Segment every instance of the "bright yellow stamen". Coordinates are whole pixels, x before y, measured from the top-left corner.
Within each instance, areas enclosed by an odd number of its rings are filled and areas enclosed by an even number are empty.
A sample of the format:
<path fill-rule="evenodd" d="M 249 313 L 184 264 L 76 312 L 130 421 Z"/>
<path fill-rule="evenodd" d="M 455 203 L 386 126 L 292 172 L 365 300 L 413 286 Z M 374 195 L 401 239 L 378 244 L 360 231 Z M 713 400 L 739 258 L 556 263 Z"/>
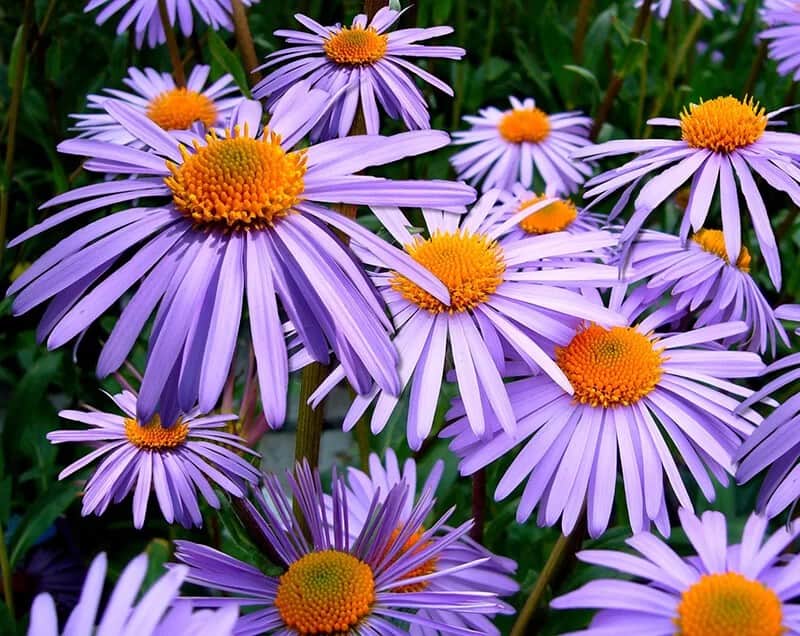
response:
<path fill-rule="evenodd" d="M 135 419 L 125 419 L 124 423 L 126 436 L 131 443 L 137 447 L 152 450 L 163 450 L 175 448 L 183 444 L 187 437 L 189 430 L 189 425 L 180 420 L 168 428 L 163 427 L 159 416 L 155 415 L 146 425 L 140 425 Z"/>
<path fill-rule="evenodd" d="M 375 585 L 371 567 L 350 554 L 334 550 L 308 553 L 290 565 L 288 569 L 280 578 L 275 604 L 286 626 L 302 634 L 338 636 L 348 634 L 370 610 L 375 598 Z"/>
<path fill-rule="evenodd" d="M 593 324 L 578 332 L 567 346 L 556 348 L 556 361 L 573 386 L 575 401 L 593 406 L 611 407 L 634 404 L 653 390 L 661 378 L 662 351 L 656 349 L 649 338 L 630 327 L 613 327 L 609 329 Z"/>
<path fill-rule="evenodd" d="M 351 65 L 373 64 L 382 59 L 386 54 L 388 42 L 388 35 L 379 34 L 373 27 L 364 28 L 360 27 L 344 27 L 325 41 L 324 48 L 327 57 L 338 64 Z"/>
<path fill-rule="evenodd" d="M 428 240 L 419 239 L 412 245 L 406 248 L 411 257 L 439 278 L 449 291 L 452 305 L 447 306 L 403 276 L 396 273 L 391 282 L 392 288 L 408 300 L 433 313 L 466 311 L 484 302 L 501 284 L 505 267 L 501 249 L 495 241 L 484 235 L 459 230 L 455 232 L 437 232 Z"/>
<path fill-rule="evenodd" d="M 700 246 L 705 251 L 713 254 L 722 259 L 728 264 L 730 264 L 727 254 L 723 233 L 721 230 L 707 229 L 701 229 L 692 236 L 692 240 Z M 743 272 L 749 272 L 751 260 L 751 256 L 748 249 L 744 246 L 742 246 L 735 265 Z"/>
<path fill-rule="evenodd" d="M 212 132 L 207 137 L 207 145 L 194 144 L 196 153 L 191 153 L 181 145 L 182 164 L 166 163 L 172 174 L 164 180 L 172 191 L 174 203 L 180 211 L 199 225 L 214 225 L 236 230 L 261 229 L 272 224 L 276 219 L 287 215 L 300 200 L 304 189 L 304 177 L 306 169 L 305 151 L 287 153 L 280 147 L 280 137 L 274 133 L 267 133 L 259 140 L 249 137 L 246 132 L 242 135 L 237 127 L 223 139 Z"/>
<path fill-rule="evenodd" d="M 544 234 L 562 231 L 569 227 L 578 215 L 577 207 L 568 199 L 558 199 L 547 206 L 532 213 L 523 219 L 519 224 L 524 231 L 531 234 Z M 519 212 L 536 204 L 547 198 L 545 194 L 531 198 L 520 205 Z"/>
<path fill-rule="evenodd" d="M 747 579 L 739 573 L 729 572 L 703 576 L 683 593 L 677 609 L 678 617 L 675 621 L 677 625 L 676 636 L 780 636 L 788 631 L 782 624 L 782 604 L 775 592 L 759 582 Z"/>
<path fill-rule="evenodd" d="M 691 104 L 680 114 L 682 138 L 691 147 L 708 149 L 715 152 L 728 153 L 757 141 L 763 134 L 767 125 L 766 110 L 751 98 L 741 101 L 731 96 L 717 98 L 697 104 Z"/>
<path fill-rule="evenodd" d="M 498 125 L 499 132 L 503 138 L 512 143 L 520 143 L 524 142 L 539 143 L 543 141 L 549 136 L 551 128 L 547 114 L 535 107 L 533 108 L 512 110 L 503 115 Z"/>
<path fill-rule="evenodd" d="M 147 110 L 147 116 L 160 127 L 165 130 L 184 130 L 190 128 L 195 122 L 199 122 L 208 127 L 212 126 L 217 120 L 218 114 L 213 101 L 201 93 L 185 88 L 176 88 L 161 93 L 151 100 Z"/>
<path fill-rule="evenodd" d="M 394 563 L 403 555 L 410 552 L 414 554 L 427 547 L 431 542 L 419 543 L 425 529 L 421 528 L 412 534 L 391 562 Z M 403 573 L 397 578 L 412 578 L 431 574 L 436 571 L 436 567 L 438 560 L 438 556 L 434 556 L 412 570 Z M 428 587 L 429 581 L 421 581 L 423 582 L 413 583 L 393 589 L 394 592 L 403 593 L 418 592 L 422 591 Z M 399 537 L 399 529 L 396 529 L 393 533 L 390 540 L 389 545 L 393 545 Z"/>

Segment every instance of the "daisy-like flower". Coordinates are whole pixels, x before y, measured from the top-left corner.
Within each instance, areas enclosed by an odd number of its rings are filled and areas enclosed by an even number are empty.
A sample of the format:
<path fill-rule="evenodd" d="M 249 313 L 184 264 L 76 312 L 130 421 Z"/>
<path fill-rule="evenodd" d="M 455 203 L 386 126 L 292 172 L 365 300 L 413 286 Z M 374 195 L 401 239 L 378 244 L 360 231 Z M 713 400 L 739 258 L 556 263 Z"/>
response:
<path fill-rule="evenodd" d="M 452 574 L 431 580 L 426 588 L 431 591 L 484 591 L 499 596 L 507 596 L 517 592 L 519 587 L 512 577 L 516 569 L 516 562 L 493 554 L 465 535 L 442 551 L 436 560 L 428 562 L 433 571 L 452 569 Z M 413 495 L 418 483 L 417 467 L 413 459 L 406 459 L 401 470 L 394 450 L 387 449 L 384 464 L 376 454 L 371 454 L 369 460 L 369 474 L 352 467 L 348 468 L 346 491 L 349 516 L 348 520 L 350 537 L 355 540 L 369 521 L 373 501 L 383 502 L 394 487 L 406 483 Z M 470 629 L 479 634 L 487 635 L 500 633 L 491 621 L 493 613 L 481 614 L 464 614 L 457 611 L 432 609 L 419 612 L 438 623 Z M 419 491 L 423 493 L 437 493 L 445 462 L 437 460 Z M 409 496 L 401 512 L 400 521 L 405 522 L 412 515 L 414 500 Z M 417 540 L 423 531 L 422 526 L 406 544 L 403 551 L 412 551 L 420 545 Z M 416 625 L 410 633 L 428 636 L 436 636 L 440 631 Z M 484 558 L 489 560 L 466 571 L 456 570 L 458 565 Z M 501 612 L 508 614 L 513 613 L 511 606 L 503 604 Z"/>
<path fill-rule="evenodd" d="M 428 237 L 410 233 L 407 219 L 397 207 L 374 210 L 394 238 L 419 263 L 444 283 L 450 293 L 451 305 L 445 305 L 398 271 L 373 272 L 372 280 L 386 301 L 398 331 L 394 341 L 400 353 L 399 375 L 402 389 L 410 385 L 407 437 L 412 449 L 418 449 L 431 430 L 445 374 L 448 345 L 451 352 L 456 381 L 465 403 L 470 425 L 477 435 L 482 435 L 488 417 L 499 419 L 504 430 L 514 433 L 515 420 L 503 378 L 510 353 L 522 361 L 527 374 L 541 370 L 568 393 L 572 390 L 567 378 L 541 346 L 546 343 L 566 344 L 579 321 L 588 320 L 610 325 L 623 318 L 566 287 L 606 284 L 617 279 L 616 267 L 580 261 L 596 250 L 616 245 L 616 235 L 602 231 L 573 234 L 563 232 L 514 238 L 506 237 L 522 218 L 553 203 L 547 198 L 508 218 L 503 205 L 496 208 L 497 190 L 485 194 L 463 219 L 437 210 L 423 209 Z M 370 422 L 373 433 L 384 429 L 400 398 L 375 385 L 369 392 L 356 397 L 344 420 L 344 430 L 350 430 L 374 400 L 375 406 Z M 311 398 L 314 405 L 345 376 L 339 367 L 325 380 Z"/>
<path fill-rule="evenodd" d="M 158 309 L 150 336 L 148 357 L 137 407 L 139 421 L 148 422 L 157 411 L 165 423 L 198 404 L 203 413 L 213 410 L 222 391 L 234 351 L 246 297 L 264 412 L 271 427 L 281 426 L 285 416 L 289 365 L 276 295 L 313 359 L 327 362 L 331 348 L 345 368 L 353 386 L 365 392 L 373 379 L 389 392 L 398 392 L 397 353 L 386 334 L 390 326 L 385 310 L 361 267 L 328 225 L 354 237 L 386 266 L 402 272 L 445 303 L 449 300 L 446 288 L 412 259 L 362 227 L 319 203 L 418 206 L 429 201 L 457 212 L 474 199 L 474 190 L 464 184 L 442 181 L 396 181 L 354 174 L 364 169 L 444 146 L 449 139 L 446 133 L 434 131 L 409 132 L 391 137 L 356 136 L 291 150 L 328 107 L 328 94 L 297 83 L 275 109 L 268 128 L 261 129 L 262 106 L 244 99 L 231 115 L 225 135 L 184 133 L 193 143 L 189 149 L 137 110 L 117 102 L 106 102 L 103 107 L 134 137 L 148 147 L 146 151 L 95 140 L 71 139 L 58 146 L 63 153 L 92 156 L 84 165 L 88 170 L 132 176 L 78 188 L 50 200 L 45 206 L 71 205 L 14 239 L 12 246 L 86 212 L 137 200 L 139 205 L 108 215 L 71 234 L 30 266 L 10 287 L 16 313 L 22 313 L 52 298 L 38 332 L 51 348 L 61 346 L 83 331 L 136 283 L 141 282 L 107 340 L 98 362 L 98 374 L 104 377 L 122 364 L 157 305 Z M 123 265 L 114 263 L 132 247 L 132 255 Z"/>
<path fill-rule="evenodd" d="M 800 79 L 800 5 L 794 0 L 766 0 L 760 12 L 762 20 L 769 27 L 758 35 L 760 39 L 768 41 L 768 57 L 777 63 L 778 73 L 783 76 L 791 75 L 795 80 Z"/>
<path fill-rule="evenodd" d="M 177 87 L 173 78 L 169 73 L 162 73 L 150 68 L 128 68 L 128 76 L 122 81 L 132 92 L 104 88 L 104 94 L 87 96 L 88 109 L 99 112 L 73 115 L 77 122 L 75 129 L 82 137 L 126 145 L 138 140 L 114 118 L 104 110 L 103 105 L 107 100 L 119 100 L 146 116 L 164 130 L 187 130 L 197 126 L 202 133 L 209 129 L 222 127 L 227 122 L 234 107 L 241 102 L 241 97 L 231 75 L 226 74 L 209 86 L 205 86 L 211 69 L 206 65 L 197 65 L 191 72 L 184 87 Z"/>
<path fill-rule="evenodd" d="M 84 12 L 100 9 L 95 21 L 98 25 L 102 25 L 117 13 L 122 11 L 116 33 L 120 35 L 134 29 L 136 47 L 141 48 L 145 41 L 150 48 L 165 43 L 166 38 L 159 8 L 159 0 L 88 0 Z M 231 0 L 171 0 L 166 3 L 169 22 L 173 27 L 178 23 L 184 36 L 190 36 L 194 29 L 194 12 L 198 15 L 203 22 L 215 30 L 222 29 L 233 31 Z M 255 4 L 260 0 L 241 0 L 246 7 Z"/>
<path fill-rule="evenodd" d="M 709 20 L 713 18 L 713 10 L 725 11 L 726 7 L 722 0 L 687 0 L 687 3 Z M 665 19 L 668 15 L 672 6 L 673 0 L 656 0 L 651 2 L 653 12 L 661 19 Z M 640 7 L 645 0 L 636 0 L 635 6 Z"/>
<path fill-rule="evenodd" d="M 634 205 L 635 211 L 620 237 L 624 244 L 634 239 L 650 214 L 692 176 L 689 200 L 681 226 L 681 239 L 686 241 L 690 228 L 697 232 L 703 227 L 718 189 L 727 258 L 734 263 L 741 249 L 740 191 L 743 197 L 772 281 L 779 288 L 781 281 L 779 253 L 766 208 L 753 174 L 760 176 L 772 187 L 787 193 L 800 206 L 800 170 L 792 157 L 800 152 L 800 134 L 767 130 L 771 120 L 786 109 L 768 113 L 753 99 L 740 100 L 728 95 L 690 105 L 680 114 L 680 119 L 660 118 L 649 120 L 648 124 L 680 127 L 681 140 L 657 139 L 613 140 L 576 151 L 574 156 L 584 159 L 594 159 L 631 153 L 641 155 L 620 167 L 601 174 L 587 182 L 586 197 L 595 199 L 592 205 L 624 188 L 611 215 L 611 219 L 626 206 L 635 188 L 645 177 L 652 176 L 637 195 Z"/>
<path fill-rule="evenodd" d="M 800 633 L 800 604 L 796 603 L 800 581 L 800 562 L 797 555 L 786 556 L 781 554 L 800 532 L 800 524 L 783 527 L 770 536 L 766 535 L 767 521 L 753 514 L 744 526 L 741 543 L 729 546 L 726 519 L 720 512 L 707 511 L 700 518 L 682 508 L 679 512 L 682 527 L 696 553 L 688 557 L 680 556 L 662 540 L 648 533 L 633 536 L 626 542 L 637 554 L 612 550 L 587 550 L 578 553 L 578 558 L 587 563 L 612 569 L 641 580 L 600 579 L 592 581 L 575 591 L 554 599 L 551 604 L 556 609 L 599 609 L 589 628 L 563 636 L 601 636 L 624 633 L 651 636 L 795 636 Z"/>
<path fill-rule="evenodd" d="M 235 452 L 236 450 L 258 457 L 256 453 L 244 446 L 238 437 L 222 430 L 226 423 L 236 419 L 237 415 L 212 415 L 203 417 L 197 410 L 190 411 L 168 426 L 164 426 L 158 416 L 143 425 L 136 417 L 136 396 L 127 390 L 111 397 L 123 415 L 94 411 L 63 410 L 59 414 L 62 418 L 88 425 L 89 429 L 53 431 L 46 436 L 52 443 L 81 442 L 97 446 L 94 450 L 62 471 L 58 479 L 64 479 L 98 459 L 103 460 L 84 487 L 82 514 L 103 514 L 111 502 L 119 503 L 133 490 L 133 518 L 136 529 L 143 526 L 151 491 L 155 492 L 162 514 L 168 523 L 177 522 L 186 527 L 202 525 L 202 517 L 198 502 L 197 490 L 212 507 L 220 508 L 220 500 L 212 488 L 211 482 L 237 498 L 247 493 L 247 484 L 257 484 L 261 475 L 257 469 Z"/>
<path fill-rule="evenodd" d="M 694 234 L 686 244 L 679 237 L 646 229 L 638 235 L 627 258 L 630 268 L 627 274 L 627 281 L 647 280 L 647 291 L 643 302 L 652 304 L 665 294 L 670 294 L 677 308 L 686 311 L 693 318 L 695 328 L 724 322 L 743 321 L 748 325 L 747 331 L 726 340 L 724 344 L 735 344 L 763 354 L 770 350 L 774 356 L 778 337 L 788 346 L 788 337 L 771 306 L 749 273 L 751 259 L 748 249 L 743 246 L 735 263 L 728 260 L 723 233 L 719 230 L 703 229 Z"/>
<path fill-rule="evenodd" d="M 407 484 L 400 481 L 381 497 L 375 494 L 367 506 L 369 511 L 363 527 L 354 539 L 348 526 L 353 495 L 334 472 L 329 514 L 318 475 L 305 464 L 289 475 L 289 485 L 306 531 L 292 512 L 292 499 L 283 492 L 276 475 L 265 477 L 266 498 L 255 492 L 257 507 L 244 499 L 244 505 L 284 571 L 279 577 L 266 575 L 257 568 L 203 545 L 185 541 L 176 541 L 176 557 L 191 568 L 187 581 L 238 596 L 189 599 L 197 605 L 215 607 L 233 605 L 256 608 L 242 617 L 235 628 L 237 636 L 321 634 L 380 635 L 402 636 L 412 629 L 438 630 L 441 634 L 475 634 L 472 630 L 438 620 L 436 613 L 480 615 L 495 613 L 504 607 L 493 592 L 470 590 L 440 590 L 433 582 L 458 575 L 468 578 L 484 571 L 489 557 L 469 553 L 455 563 L 439 564 L 467 533 L 473 522 L 466 522 L 457 528 L 444 529 L 448 514 L 423 531 L 422 524 L 433 508 L 432 493 L 425 492 L 409 512 L 406 505 L 412 495 Z"/>
<path fill-rule="evenodd" d="M 590 144 L 588 135 L 592 120 L 578 112 L 549 114 L 536 107 L 533 98 L 521 100 L 510 96 L 511 109 L 503 111 L 495 107 L 482 108 L 477 116 L 465 116 L 464 120 L 473 126 L 470 130 L 455 132 L 453 144 L 471 146 L 452 156 L 450 160 L 460 178 L 476 185 L 481 182 L 484 191 L 497 187 L 508 190 L 517 182 L 528 188 L 532 186 L 536 177 L 543 182 L 544 189 L 562 194 L 573 193 L 592 172 L 592 167 L 581 161 L 572 160 L 571 156 L 577 149 Z"/>
<path fill-rule="evenodd" d="M 447 418 L 456 420 L 441 432 L 443 437 L 455 437 L 450 447 L 461 457 L 460 471 L 466 476 L 522 446 L 498 484 L 494 498 L 505 499 L 527 478 L 517 511 L 517 520 L 523 523 L 538 505 L 538 524 L 552 526 L 560 519 L 565 535 L 573 530 L 585 503 L 590 535 L 596 538 L 606 530 L 613 503 L 619 462 L 631 528 L 636 532 L 646 529 L 652 520 L 663 534 L 669 531 L 664 476 L 681 505 L 691 509 L 691 500 L 677 466 L 684 463 L 707 499 L 712 501 L 715 493 L 709 470 L 721 483 L 727 483 L 727 473 L 733 474 L 733 455 L 760 417 L 750 409 L 741 416 L 734 415 L 739 396 L 751 393 L 727 379 L 757 376 L 765 367 L 756 353 L 728 351 L 713 346 L 713 342 L 745 331 L 745 323 L 726 323 L 674 334 L 658 334 L 653 329 L 675 316 L 671 306 L 638 321 L 639 302 L 632 294 L 620 308 L 629 318 L 628 325 L 606 328 L 595 324 L 581 325 L 566 345 L 555 348 L 555 362 L 572 384 L 575 394 L 571 395 L 544 373 L 511 383 L 508 388 L 517 421 L 517 436 L 507 434 L 497 421 L 488 420 L 487 435 L 476 437 L 464 417 L 463 403 L 456 401 Z M 620 303 L 622 286 L 613 293 L 611 307 Z"/>
<path fill-rule="evenodd" d="M 106 555 L 101 553 L 93 560 L 83 585 L 80 600 L 64 626 L 63 631 L 59 630 L 55 605 L 50 594 L 42 594 L 36 597 L 32 606 L 28 636 L 230 636 L 239 614 L 234 606 L 215 610 L 193 610 L 191 604 L 177 600 L 179 588 L 187 576 L 188 568 L 183 566 L 173 568 L 158 579 L 135 604 L 148 569 L 148 559 L 146 554 L 139 555 L 127 565 L 117 581 L 101 616 L 98 615 L 107 567 Z"/>

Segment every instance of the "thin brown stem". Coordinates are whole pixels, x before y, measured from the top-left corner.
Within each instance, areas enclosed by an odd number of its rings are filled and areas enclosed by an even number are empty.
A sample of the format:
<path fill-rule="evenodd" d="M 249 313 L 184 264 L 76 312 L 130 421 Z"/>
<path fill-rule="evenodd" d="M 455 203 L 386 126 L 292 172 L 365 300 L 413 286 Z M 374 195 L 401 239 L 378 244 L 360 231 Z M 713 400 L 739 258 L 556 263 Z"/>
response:
<path fill-rule="evenodd" d="M 581 0 L 578 10 L 576 21 L 575 31 L 573 43 L 573 55 L 576 64 L 581 64 L 583 59 L 584 51 L 584 42 L 588 27 L 589 18 L 592 10 L 593 0 Z"/>
<path fill-rule="evenodd" d="M 752 95 L 757 80 L 767 56 L 767 43 L 762 41 L 754 58 L 746 81 L 743 90 L 742 95 L 745 96 Z"/>
<path fill-rule="evenodd" d="M 261 78 L 261 74 L 254 71 L 259 64 L 245 8 L 240 0 L 231 0 L 233 23 L 234 21 L 234 31 L 237 45 L 250 81 L 251 86 L 257 83 Z"/>
<path fill-rule="evenodd" d="M 15 614 L 14 607 L 12 580 L 12 573 L 9 561 L 3 529 L 0 523 L 0 571 L 2 574 L 3 594 L 10 616 L 13 618 Z"/>
<path fill-rule="evenodd" d="M 33 58 L 38 50 L 42 41 L 42 39 L 52 18 L 58 0 L 50 0 L 44 15 L 40 24 L 38 25 L 35 39 L 31 48 L 31 52 L 30 57 Z"/>
<path fill-rule="evenodd" d="M 480 469 L 472 475 L 472 513 L 474 524 L 470 532 L 471 538 L 477 542 L 483 545 L 484 535 L 484 529 L 486 518 L 486 469 Z"/>
<path fill-rule="evenodd" d="M 165 34 L 167 46 L 173 71 L 173 76 L 178 87 L 182 87 L 186 85 L 186 77 L 182 59 L 173 26 L 170 21 L 167 7 L 166 0 L 158 0 L 158 6 L 160 17 Z"/>
<path fill-rule="evenodd" d="M 364 11 L 367 17 L 367 20 L 370 21 L 380 9 L 386 6 L 389 4 L 388 0 L 365 0 L 364 5 Z"/>

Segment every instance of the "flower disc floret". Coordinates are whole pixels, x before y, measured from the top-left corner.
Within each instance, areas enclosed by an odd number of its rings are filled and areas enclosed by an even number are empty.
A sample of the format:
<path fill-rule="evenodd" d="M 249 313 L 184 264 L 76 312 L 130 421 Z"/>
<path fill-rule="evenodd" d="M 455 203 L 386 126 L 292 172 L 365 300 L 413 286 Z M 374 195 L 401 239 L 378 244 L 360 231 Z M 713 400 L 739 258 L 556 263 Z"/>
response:
<path fill-rule="evenodd" d="M 537 107 L 522 109 L 514 109 L 504 114 L 498 125 L 498 129 L 502 137 L 511 143 L 520 143 L 524 142 L 535 143 L 541 143 L 549 136 L 551 128 L 548 115 Z"/>
<path fill-rule="evenodd" d="M 680 125 L 683 139 L 690 147 L 707 149 L 720 153 L 728 153 L 756 142 L 764 134 L 768 121 L 764 108 L 751 98 L 742 101 L 730 96 L 717 98 L 697 104 L 691 104 L 680 114 Z"/>
<path fill-rule="evenodd" d="M 519 224 L 524 231 L 530 234 L 544 234 L 562 231 L 568 228 L 577 217 L 578 213 L 576 206 L 568 199 L 558 199 L 549 205 L 532 213 L 523 219 Z M 547 198 L 543 195 L 535 197 L 523 202 L 519 208 L 519 212 Z"/>
<path fill-rule="evenodd" d="M 164 91 L 151 100 L 146 111 L 147 117 L 164 130 L 183 130 L 188 129 L 196 122 L 202 123 L 206 128 L 210 127 L 217 121 L 218 113 L 211 99 L 199 92 L 182 87 Z"/>
<path fill-rule="evenodd" d="M 358 27 L 344 27 L 324 42 L 324 50 L 329 59 L 339 64 L 354 66 L 374 64 L 386 56 L 388 41 L 388 35 L 379 34 L 373 27 L 364 28 Z"/>
<path fill-rule="evenodd" d="M 148 423 L 141 425 L 134 419 L 126 418 L 124 422 L 125 433 L 130 443 L 139 448 L 158 451 L 173 449 L 183 444 L 187 437 L 189 430 L 189 425 L 180 419 L 170 427 L 163 427 L 159 416 L 155 415 Z"/>
<path fill-rule="evenodd" d="M 692 236 L 692 240 L 705 251 L 718 257 L 730 264 L 725 244 L 724 235 L 721 230 L 707 229 L 701 229 Z M 744 246 L 742 246 L 735 265 L 743 272 L 749 272 L 751 260 L 751 256 L 748 249 Z"/>

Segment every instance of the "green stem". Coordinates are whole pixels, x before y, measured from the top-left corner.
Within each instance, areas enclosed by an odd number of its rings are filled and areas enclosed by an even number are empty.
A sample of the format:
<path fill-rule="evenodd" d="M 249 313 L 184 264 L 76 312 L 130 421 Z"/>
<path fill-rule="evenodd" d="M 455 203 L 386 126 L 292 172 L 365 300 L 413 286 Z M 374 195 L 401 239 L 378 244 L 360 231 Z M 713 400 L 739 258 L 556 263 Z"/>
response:
<path fill-rule="evenodd" d="M 591 12 L 593 0 L 581 0 L 578 10 L 576 21 L 575 31 L 573 43 L 573 55 L 576 64 L 581 64 L 584 56 L 584 45 L 585 37 L 587 32 L 589 19 Z"/>
<path fill-rule="evenodd" d="M 50 0 L 41 23 L 38 25 L 36 37 L 32 47 L 30 57 L 33 58 L 38 50 L 44 34 L 54 13 L 54 10 L 58 0 Z"/>
<path fill-rule="evenodd" d="M 167 7 L 166 0 L 158 0 L 158 6 L 160 17 L 165 34 L 167 46 L 173 71 L 173 75 L 177 86 L 182 88 L 186 83 L 186 77 L 182 59 L 178 45 L 174 29 L 170 21 Z"/>
<path fill-rule="evenodd" d="M 465 64 L 461 63 L 456 66 L 456 71 L 453 89 L 455 97 L 452 104 L 451 121 L 451 129 L 458 128 L 463 105 L 464 93 L 464 86 L 466 79 L 466 72 L 467 68 Z M 463 47 L 466 43 L 467 29 L 467 23 L 466 12 L 467 0 L 456 0 L 456 23 L 455 30 L 458 40 L 458 44 Z"/>
<path fill-rule="evenodd" d="M 489 0 L 488 13 L 488 24 L 486 28 L 486 36 L 485 45 L 483 53 L 483 63 L 484 65 L 488 63 L 491 57 L 496 29 L 497 18 L 496 13 L 496 0 Z"/>
<path fill-rule="evenodd" d="M 324 420 L 324 401 L 315 409 L 308 404 L 308 399 L 326 377 L 328 370 L 326 366 L 320 363 L 315 362 L 303 368 L 301 376 L 300 398 L 298 412 L 297 430 L 295 444 L 295 460 L 301 463 L 303 459 L 307 460 L 312 469 L 318 467 L 319 461 L 320 444 Z"/>
<path fill-rule="evenodd" d="M 259 64 L 246 12 L 241 0 L 232 0 L 231 4 L 232 8 L 232 14 L 234 25 L 234 31 L 239 51 L 248 74 L 251 86 L 257 83 L 261 79 L 261 75 L 254 70 Z"/>
<path fill-rule="evenodd" d="M 744 97 L 752 95 L 757 80 L 767 56 L 767 41 L 762 41 L 759 46 L 757 53 L 753 60 L 746 82 L 743 89 L 742 96 Z"/>
<path fill-rule="evenodd" d="M 2 573 L 3 593 L 6 605 L 12 618 L 15 616 L 12 583 L 12 574 L 8 556 L 7 548 L 2 524 L 0 524 L 0 570 Z"/>

